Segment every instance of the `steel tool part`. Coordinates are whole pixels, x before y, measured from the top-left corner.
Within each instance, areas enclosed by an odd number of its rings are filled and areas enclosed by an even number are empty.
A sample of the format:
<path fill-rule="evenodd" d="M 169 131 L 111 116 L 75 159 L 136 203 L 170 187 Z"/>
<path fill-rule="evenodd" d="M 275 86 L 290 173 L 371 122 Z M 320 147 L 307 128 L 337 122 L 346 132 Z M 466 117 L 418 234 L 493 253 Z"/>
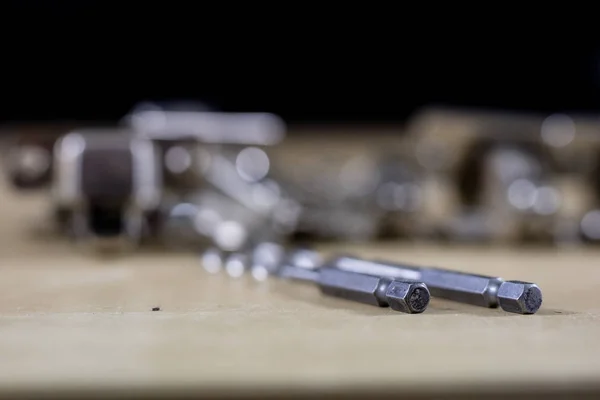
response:
<path fill-rule="evenodd" d="M 249 269 L 251 265 L 251 261 L 249 256 L 247 254 L 235 252 L 230 254 L 225 258 L 224 263 L 225 273 L 226 271 L 227 275 L 233 278 L 239 278 L 243 276 Z"/>
<path fill-rule="evenodd" d="M 252 147 L 246 147 L 238 151 L 234 161 L 228 152 L 213 154 L 204 174 L 205 181 L 213 188 L 241 204 L 250 212 L 265 218 L 265 224 L 277 234 L 289 234 L 295 230 L 302 207 L 299 202 L 286 191 L 278 180 L 271 179 L 269 175 L 270 169 L 267 154 L 260 149 Z"/>
<path fill-rule="evenodd" d="M 285 249 L 281 244 L 273 242 L 262 242 L 255 246 L 251 253 L 251 274 L 254 279 L 258 281 L 263 281 L 267 279 L 269 275 L 274 274 L 284 260 L 285 254 Z"/>
<path fill-rule="evenodd" d="M 216 274 L 220 272 L 224 269 L 225 260 L 226 256 L 226 253 L 215 247 L 210 247 L 203 251 L 200 257 L 200 261 L 203 268 L 208 272 L 212 274 Z"/>
<path fill-rule="evenodd" d="M 406 313 L 422 313 L 428 306 L 430 295 L 426 285 L 421 282 L 387 278 L 347 271 L 337 268 L 336 259 L 324 266 L 316 269 L 305 268 L 288 263 L 280 269 L 279 274 L 280 278 L 312 282 L 318 285 L 323 294 L 381 307 L 389 307 L 394 310 Z"/>
<path fill-rule="evenodd" d="M 463 303 L 492 308 L 500 306 L 504 311 L 523 314 L 533 314 L 538 311 L 542 303 L 542 294 L 540 288 L 533 283 L 518 281 L 505 281 L 500 278 L 466 273 L 436 268 L 423 268 L 407 265 L 360 259 L 352 257 L 340 257 L 336 263 L 336 267 L 346 271 L 385 277 L 393 279 L 410 279 L 425 282 L 432 295 Z"/>
<path fill-rule="evenodd" d="M 266 113 L 232 113 L 207 111 L 165 110 L 157 109 L 155 110 L 135 110 L 125 118 L 127 124 L 142 137 L 153 139 L 166 139 L 171 140 L 194 139 L 204 143 L 262 145 L 272 145 L 281 141 L 285 135 L 286 125 L 277 115 Z"/>
<path fill-rule="evenodd" d="M 29 123 L 23 124 L 9 124 L 0 126 L 0 137 L 2 141 L 0 151 L 4 165 L 3 169 L 14 189 L 19 190 L 29 190 L 46 189 L 51 186 L 53 161 L 53 148 L 57 140 L 66 133 L 78 128 L 79 124 L 64 122 Z"/>
<path fill-rule="evenodd" d="M 93 239 L 97 242 L 105 242 L 123 238 L 130 244 L 136 244 L 141 238 L 148 213 L 155 211 L 159 206 L 162 194 L 162 175 L 160 171 L 156 150 L 152 142 L 143 139 L 133 138 L 119 130 L 80 130 L 67 134 L 56 143 L 53 170 L 53 192 L 56 209 L 66 210 L 70 214 L 69 224 L 77 239 Z"/>
<path fill-rule="evenodd" d="M 287 251 L 282 244 L 274 242 L 261 242 L 255 246 L 252 252 L 252 260 L 251 273 L 253 278 L 258 281 L 264 281 L 270 276 L 278 275 L 282 267 L 287 264 L 306 269 L 314 269 L 319 267 L 323 264 L 323 260 L 319 253 L 307 248 L 298 248 Z"/>
<path fill-rule="evenodd" d="M 216 274 L 224 271 L 229 276 L 233 278 L 240 278 L 249 270 L 251 263 L 250 258 L 247 254 L 239 252 L 224 251 L 216 247 L 210 247 L 205 249 L 200 256 L 200 261 L 204 269 L 211 274 Z"/>
<path fill-rule="evenodd" d="M 380 160 L 378 167 L 380 178 L 375 194 L 377 207 L 383 211 L 379 221 L 380 235 L 396 237 L 418 236 L 422 234 L 420 214 L 422 214 L 424 204 L 423 200 L 424 196 L 421 179 L 403 154 L 388 154 Z"/>
<path fill-rule="evenodd" d="M 15 188 L 22 189 L 36 189 L 45 186 L 51 179 L 52 156 L 51 143 L 35 144 L 23 144 L 15 145 L 10 151 L 7 156 L 7 171 L 11 181 Z"/>
<path fill-rule="evenodd" d="M 459 109 L 427 107 L 416 114 L 408 123 L 407 138 L 413 145 L 414 157 L 428 179 L 443 182 L 443 196 L 425 196 L 426 200 L 444 197 L 457 199 L 452 202 L 447 201 L 442 213 L 438 212 L 439 207 L 427 209 L 419 215 L 419 219 L 437 228 L 445 237 L 463 240 L 518 242 L 533 240 L 553 241 L 563 244 L 587 241 L 584 227 L 579 228 L 579 223 L 590 208 L 576 203 L 585 203 L 591 192 L 589 184 L 576 193 L 564 188 L 576 186 L 581 177 L 594 175 L 597 164 L 596 159 L 600 146 L 598 132 L 599 122 L 597 115 L 536 114 L 476 109 Z"/>
<path fill-rule="evenodd" d="M 378 166 L 373 157 L 361 155 L 348 158 L 337 155 L 328 154 L 311 158 L 311 162 L 292 169 L 280 168 L 278 179 L 288 194 L 302 206 L 298 208 L 299 213 L 291 213 L 296 216 L 294 234 L 298 237 L 313 237 L 323 240 L 339 240 L 366 241 L 374 239 L 378 235 L 380 218 L 385 214 L 377 205 L 375 199 L 375 192 L 379 183 L 379 173 Z"/>

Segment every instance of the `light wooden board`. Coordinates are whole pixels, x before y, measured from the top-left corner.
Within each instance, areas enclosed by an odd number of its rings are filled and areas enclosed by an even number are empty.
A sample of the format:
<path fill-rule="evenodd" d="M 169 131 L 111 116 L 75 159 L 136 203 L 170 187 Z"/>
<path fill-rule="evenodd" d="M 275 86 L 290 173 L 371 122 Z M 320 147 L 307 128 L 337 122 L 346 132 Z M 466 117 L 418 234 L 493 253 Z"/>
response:
<path fill-rule="evenodd" d="M 245 279 L 233 280 L 203 272 L 194 254 L 167 254 L 150 251 L 102 259 L 80 251 L 45 231 L 44 218 L 48 210 L 44 197 L 16 195 L 2 188 L 0 198 L 0 394 L 13 390 L 136 388 L 151 390 L 182 388 L 257 393 L 280 390 L 373 390 L 382 388 L 444 393 L 467 388 L 568 388 L 596 387 L 600 378 L 600 252 L 592 249 L 515 249 L 438 246 L 430 244 L 393 243 L 374 245 L 321 246 L 325 252 L 342 251 L 394 260 L 447 267 L 537 282 L 544 292 L 543 309 L 535 316 L 523 316 L 436 300 L 423 315 L 409 315 L 321 296 L 315 288 L 282 282 L 256 283 Z M 157 305 L 162 311 L 150 311 Z"/>

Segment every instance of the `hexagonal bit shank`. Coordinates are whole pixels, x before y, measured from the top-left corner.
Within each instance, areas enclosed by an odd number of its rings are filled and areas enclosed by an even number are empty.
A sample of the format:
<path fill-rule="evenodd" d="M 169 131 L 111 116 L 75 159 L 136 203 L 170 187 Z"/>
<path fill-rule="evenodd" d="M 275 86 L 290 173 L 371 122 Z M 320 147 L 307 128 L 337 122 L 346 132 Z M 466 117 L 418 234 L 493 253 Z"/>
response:
<path fill-rule="evenodd" d="M 424 282 L 430 290 L 431 295 L 459 302 L 480 306 L 494 308 L 498 306 L 508 312 L 524 314 L 533 314 L 539 309 L 542 303 L 542 293 L 538 286 L 532 283 L 519 281 L 505 281 L 501 278 L 436 268 L 420 268 L 414 266 L 358 259 L 353 257 L 340 257 L 336 262 L 336 267 L 348 271 L 397 279 L 411 279 Z"/>
<path fill-rule="evenodd" d="M 333 268 L 324 268 L 320 270 L 318 282 L 323 293 L 329 295 L 376 306 L 384 307 L 388 305 L 385 295 L 388 286 L 391 281 L 390 279 L 353 273 Z"/>
<path fill-rule="evenodd" d="M 502 280 L 498 278 L 489 277 L 480 275 L 470 274 L 433 268 L 425 268 L 421 270 L 421 279 L 425 282 L 431 282 L 430 290 L 432 295 L 456 301 L 479 306 L 492 308 L 497 307 L 497 292 Z"/>
<path fill-rule="evenodd" d="M 422 313 L 428 306 L 430 295 L 426 285 L 420 282 L 397 280 L 351 272 L 332 267 L 325 267 L 313 270 L 290 265 L 284 265 L 279 272 L 279 277 L 313 282 L 318 284 L 323 294 L 381 307 L 389 307 L 397 311 L 408 313 Z"/>
<path fill-rule="evenodd" d="M 425 310 L 429 302 L 429 292 L 425 284 L 418 282 L 403 281 L 349 272 L 334 268 L 321 268 L 318 280 L 321 290 L 324 294 L 363 303 L 383 307 L 388 306 L 397 311 L 408 313 L 420 313 Z"/>

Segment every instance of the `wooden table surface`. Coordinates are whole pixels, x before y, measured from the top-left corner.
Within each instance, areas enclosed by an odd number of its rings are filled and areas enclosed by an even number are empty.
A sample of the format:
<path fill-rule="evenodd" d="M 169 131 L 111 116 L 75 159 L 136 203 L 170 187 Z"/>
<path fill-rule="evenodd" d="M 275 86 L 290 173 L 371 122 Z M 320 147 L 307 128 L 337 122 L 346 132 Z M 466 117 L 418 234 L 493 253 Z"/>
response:
<path fill-rule="evenodd" d="M 544 292 L 544 303 L 538 315 L 524 316 L 433 299 L 427 312 L 415 316 L 324 297 L 314 287 L 273 281 L 259 284 L 246 279 L 234 280 L 204 272 L 193 254 L 168 254 L 148 251 L 102 259 L 78 249 L 49 233 L 44 222 L 49 207 L 44 197 L 15 194 L 4 188 L 0 189 L 0 395 L 20 393 L 54 393 L 60 390 L 137 390 L 147 394 L 178 392 L 266 396 L 270 394 L 369 393 L 388 391 L 417 394 L 445 394 L 476 390 L 487 393 L 542 391 L 549 393 L 581 391 L 589 394 L 597 390 L 600 380 L 600 251 L 591 249 L 507 249 L 488 247 L 464 247 L 403 243 L 320 246 L 326 252 L 341 250 L 363 255 L 471 271 L 537 282 Z"/>

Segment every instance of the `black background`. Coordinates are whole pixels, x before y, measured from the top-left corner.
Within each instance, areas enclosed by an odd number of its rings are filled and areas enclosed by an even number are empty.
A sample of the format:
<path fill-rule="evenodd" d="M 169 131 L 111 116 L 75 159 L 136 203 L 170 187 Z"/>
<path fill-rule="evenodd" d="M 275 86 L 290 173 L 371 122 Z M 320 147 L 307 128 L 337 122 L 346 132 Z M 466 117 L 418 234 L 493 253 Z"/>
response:
<path fill-rule="evenodd" d="M 0 4 L 1 55 L 0 121 L 80 119 L 117 120 L 137 102 L 144 100 L 199 99 L 218 109 L 230 111 L 268 111 L 278 113 L 290 122 L 401 122 L 420 106 L 435 103 L 545 111 L 596 110 L 600 107 L 600 48 L 596 42 L 595 24 L 581 19 L 586 13 L 580 9 L 578 20 L 559 9 L 552 18 L 532 5 L 532 13 L 506 7 L 502 12 L 492 6 L 482 14 L 470 8 L 443 10 L 433 2 L 417 12 L 400 3 L 390 5 L 357 3 L 286 3 L 186 2 L 14 1 Z"/>

